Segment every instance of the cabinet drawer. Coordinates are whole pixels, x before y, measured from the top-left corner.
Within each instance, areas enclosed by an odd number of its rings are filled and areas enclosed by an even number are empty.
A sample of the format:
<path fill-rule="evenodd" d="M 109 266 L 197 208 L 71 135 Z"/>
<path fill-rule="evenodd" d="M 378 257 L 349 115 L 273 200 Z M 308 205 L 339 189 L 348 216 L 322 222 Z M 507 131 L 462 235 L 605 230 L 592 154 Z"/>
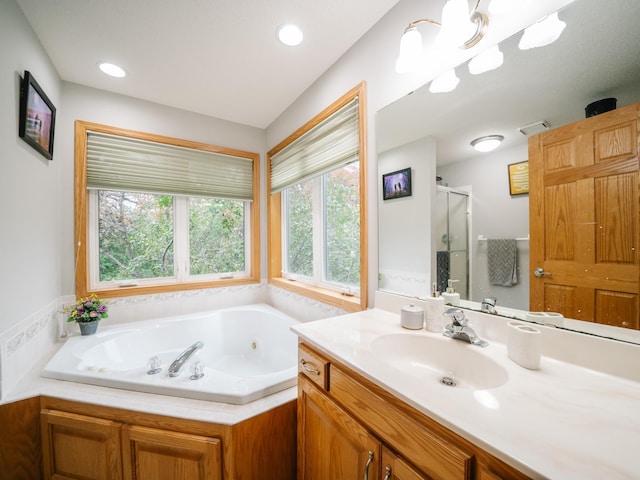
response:
<path fill-rule="evenodd" d="M 318 353 L 312 350 L 303 344 L 299 344 L 298 355 L 298 371 L 304 375 L 317 385 L 326 391 L 329 391 L 329 361 Z"/>
<path fill-rule="evenodd" d="M 430 428 L 426 422 L 418 421 L 416 417 L 404 412 L 400 401 L 382 397 L 333 365 L 331 369 L 331 396 L 344 406 L 354 417 L 367 424 L 369 428 L 402 456 L 411 460 L 414 465 L 433 479 L 470 479 L 473 471 L 474 454 L 462 449 L 452 441 L 444 428 Z"/>

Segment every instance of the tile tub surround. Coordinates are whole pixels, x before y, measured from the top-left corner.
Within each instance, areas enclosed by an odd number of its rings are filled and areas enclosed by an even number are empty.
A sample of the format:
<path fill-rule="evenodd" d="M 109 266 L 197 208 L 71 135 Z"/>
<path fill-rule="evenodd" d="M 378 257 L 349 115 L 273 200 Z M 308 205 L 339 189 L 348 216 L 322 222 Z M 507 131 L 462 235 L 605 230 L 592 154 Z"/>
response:
<path fill-rule="evenodd" d="M 501 365 L 507 371 L 508 381 L 499 387 L 485 390 L 446 387 L 435 381 L 416 382 L 414 377 L 403 375 L 383 361 L 371 347 L 373 340 L 385 334 L 441 336 L 424 330 L 412 331 L 400 327 L 400 313 L 374 309 L 366 311 L 299 325 L 293 328 L 300 338 L 387 390 L 408 404 L 526 474 L 534 478 L 634 478 L 637 474 L 636 447 L 640 438 L 640 382 L 610 373 L 619 369 L 615 362 L 605 365 L 604 371 L 571 363 L 546 355 L 562 348 L 561 336 L 571 335 L 576 338 L 563 338 L 564 343 L 573 341 L 584 346 L 582 337 L 590 338 L 587 355 L 600 360 L 609 354 L 609 341 L 544 327 L 546 348 L 538 370 L 526 370 L 507 358 L 505 326 L 481 325 L 481 319 L 473 318 L 472 323 L 482 337 L 489 340 L 490 345 L 483 349 L 468 344 Z M 624 354 L 629 371 L 640 361 L 640 346 L 615 343 L 628 347 Z M 581 346 L 565 345 L 564 350 L 580 350 Z M 502 342 L 494 338 L 503 336 Z"/>

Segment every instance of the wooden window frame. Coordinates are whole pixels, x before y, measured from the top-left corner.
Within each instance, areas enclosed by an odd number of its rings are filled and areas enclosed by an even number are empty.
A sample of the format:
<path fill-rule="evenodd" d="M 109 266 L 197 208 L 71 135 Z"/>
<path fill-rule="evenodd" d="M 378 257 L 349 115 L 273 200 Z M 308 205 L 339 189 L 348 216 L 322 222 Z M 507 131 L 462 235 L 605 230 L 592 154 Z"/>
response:
<path fill-rule="evenodd" d="M 342 96 L 268 152 L 267 157 L 267 198 L 268 280 L 269 284 L 344 310 L 350 312 L 365 310 L 368 304 L 368 287 L 367 200 L 367 160 L 366 137 L 366 83 L 362 82 Z M 282 237 L 282 192 L 271 193 L 271 157 L 343 107 L 358 96 L 358 113 L 360 180 L 360 297 L 348 296 L 336 291 L 288 280 L 282 276 L 283 264 Z"/>
<path fill-rule="evenodd" d="M 74 176 L 75 194 L 75 256 L 76 260 L 75 289 L 77 299 L 93 294 L 97 294 L 104 298 L 109 298 L 172 292 L 260 283 L 260 207 L 259 203 L 260 193 L 260 154 L 186 140 L 77 120 L 75 124 L 75 172 Z M 249 276 L 201 281 L 177 282 L 168 284 L 154 285 L 129 286 L 107 289 L 91 289 L 89 281 L 89 218 L 89 197 L 86 185 L 87 147 L 87 131 L 98 132 L 128 137 L 233 156 L 247 158 L 253 160 L 253 200 L 249 206 L 251 235 L 249 239 L 251 256 L 250 263 L 250 272 Z"/>

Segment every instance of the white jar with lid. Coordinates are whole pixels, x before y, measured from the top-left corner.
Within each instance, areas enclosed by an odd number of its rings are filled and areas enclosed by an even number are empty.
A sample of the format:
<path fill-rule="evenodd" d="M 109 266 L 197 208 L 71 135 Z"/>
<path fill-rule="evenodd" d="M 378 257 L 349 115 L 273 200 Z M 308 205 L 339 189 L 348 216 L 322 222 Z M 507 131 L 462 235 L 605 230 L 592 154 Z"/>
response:
<path fill-rule="evenodd" d="M 413 329 L 415 330 L 423 328 L 424 322 L 424 313 L 423 309 L 417 306 L 410 304 L 402 307 L 401 312 L 401 326 L 408 329 Z"/>

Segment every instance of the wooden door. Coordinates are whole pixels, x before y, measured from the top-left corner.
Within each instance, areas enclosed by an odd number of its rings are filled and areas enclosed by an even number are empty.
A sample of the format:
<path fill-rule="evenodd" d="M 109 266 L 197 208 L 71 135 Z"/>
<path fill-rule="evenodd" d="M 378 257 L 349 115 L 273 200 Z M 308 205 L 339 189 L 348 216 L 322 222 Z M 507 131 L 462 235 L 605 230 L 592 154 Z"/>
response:
<path fill-rule="evenodd" d="M 66 479 L 85 480 L 115 480 L 122 479 L 121 447 L 120 435 L 122 425 L 117 422 L 64 412 L 49 410 L 44 409 L 41 413 L 41 430 L 43 453 L 43 462 L 44 478 L 60 480 Z"/>
<path fill-rule="evenodd" d="M 189 434 L 180 433 L 145 427 L 124 425 L 123 430 L 123 443 L 122 447 L 124 478 L 128 480 L 220 480 L 222 476 L 221 443 L 219 439 Z"/>
<path fill-rule="evenodd" d="M 570 318 L 628 328 L 639 329 L 639 201 L 638 138 L 640 103 L 576 122 L 535 136 L 529 139 L 531 255 L 531 277 L 530 310 L 559 312 Z M 534 273 L 536 268 L 542 269 L 539 276 Z"/>
<path fill-rule="evenodd" d="M 403 459 L 384 446 L 383 448 L 382 455 L 382 469 L 383 480 L 428 480 L 429 477 L 425 476 L 415 469 Z"/>
<path fill-rule="evenodd" d="M 381 443 L 355 420 L 303 377 L 299 375 L 298 416 L 298 480 L 347 480 L 368 478 L 373 480 L 379 478 L 380 451 Z"/>

